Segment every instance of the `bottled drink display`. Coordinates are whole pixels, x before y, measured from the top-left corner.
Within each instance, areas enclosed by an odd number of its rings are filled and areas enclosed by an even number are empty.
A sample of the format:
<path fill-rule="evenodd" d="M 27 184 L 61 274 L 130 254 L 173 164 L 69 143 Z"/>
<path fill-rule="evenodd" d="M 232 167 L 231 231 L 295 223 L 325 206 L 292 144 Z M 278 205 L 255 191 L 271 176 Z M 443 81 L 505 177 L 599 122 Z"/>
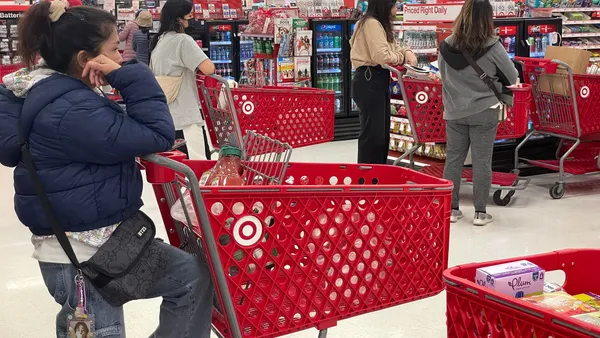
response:
<path fill-rule="evenodd" d="M 215 67 L 215 74 L 224 77 L 228 78 L 233 76 L 233 72 L 232 65 L 231 63 L 228 63 L 224 64 L 216 64 Z"/>
<path fill-rule="evenodd" d="M 325 54 L 318 54 L 317 59 L 317 68 L 318 72 L 339 72 L 341 68 L 341 60 L 342 56 L 341 53 L 329 53 Z"/>
<path fill-rule="evenodd" d="M 330 33 L 326 32 L 318 32 L 316 37 L 317 49 L 334 49 L 341 48 L 341 32 L 334 32 Z"/>
<path fill-rule="evenodd" d="M 214 61 L 214 60 L 219 61 L 231 60 L 231 46 L 212 46 L 210 49 L 210 59 Z"/>
<path fill-rule="evenodd" d="M 342 74 L 320 74 L 317 78 L 317 88 L 329 90 L 333 90 L 337 92 L 342 91 L 342 78 L 343 80 Z"/>
<path fill-rule="evenodd" d="M 545 54 L 547 46 L 550 44 L 550 39 L 548 35 L 538 35 L 534 36 L 530 36 L 527 40 L 529 47 L 530 53 L 530 57 L 543 57 Z"/>

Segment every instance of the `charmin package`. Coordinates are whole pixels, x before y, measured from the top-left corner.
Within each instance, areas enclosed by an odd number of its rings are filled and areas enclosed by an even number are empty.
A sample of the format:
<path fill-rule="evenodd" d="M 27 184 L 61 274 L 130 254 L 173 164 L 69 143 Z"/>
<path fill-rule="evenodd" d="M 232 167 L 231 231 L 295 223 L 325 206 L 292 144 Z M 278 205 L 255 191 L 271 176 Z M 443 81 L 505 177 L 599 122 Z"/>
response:
<path fill-rule="evenodd" d="M 513 297 L 519 298 L 534 295 L 542 294 L 544 285 L 544 279 L 545 271 L 537 265 L 525 260 L 482 268 L 477 269 L 475 280 L 477 284 L 494 290 L 500 293 Z"/>
<path fill-rule="evenodd" d="M 579 315 L 598 311 L 595 308 L 576 298 L 562 291 L 557 291 L 557 292 L 527 297 L 522 300 L 544 308 L 555 310 L 553 311 L 570 316 Z"/>

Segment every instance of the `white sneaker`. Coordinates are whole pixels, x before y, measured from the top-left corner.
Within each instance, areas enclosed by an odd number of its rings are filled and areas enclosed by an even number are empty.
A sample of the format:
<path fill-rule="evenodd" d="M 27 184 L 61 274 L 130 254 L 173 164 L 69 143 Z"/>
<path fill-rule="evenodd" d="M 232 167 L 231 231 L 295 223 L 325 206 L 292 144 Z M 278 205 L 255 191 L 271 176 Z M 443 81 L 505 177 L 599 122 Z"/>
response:
<path fill-rule="evenodd" d="M 459 220 L 463 218 L 463 214 L 462 211 L 453 209 L 451 214 L 450 221 L 451 223 L 455 223 Z"/>
<path fill-rule="evenodd" d="M 493 217 L 490 215 L 486 213 L 480 212 L 476 212 L 474 217 L 473 224 L 476 226 L 483 226 L 488 224 L 492 222 L 493 221 Z"/>

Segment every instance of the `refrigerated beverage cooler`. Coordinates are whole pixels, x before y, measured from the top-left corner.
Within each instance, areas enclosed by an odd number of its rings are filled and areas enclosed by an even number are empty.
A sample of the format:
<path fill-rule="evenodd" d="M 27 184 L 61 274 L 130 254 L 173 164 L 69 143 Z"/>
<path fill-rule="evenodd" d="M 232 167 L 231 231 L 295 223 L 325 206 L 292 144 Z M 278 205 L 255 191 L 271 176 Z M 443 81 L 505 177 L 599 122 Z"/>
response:
<path fill-rule="evenodd" d="M 521 56 L 536 58 L 542 58 L 545 56 L 546 46 L 559 45 L 560 41 L 559 35 L 562 33 L 562 18 L 527 18 L 523 19 L 524 25 L 522 42 L 523 41 L 525 48 L 525 50 Z"/>
<path fill-rule="evenodd" d="M 349 108 L 349 116 L 357 116 L 359 113 L 358 108 L 356 104 L 352 98 L 352 92 L 351 83 L 354 76 L 355 70 L 352 66 L 350 58 L 350 50 L 351 48 L 349 44 L 350 39 L 354 33 L 355 26 L 358 20 L 348 20 L 347 23 L 348 27 L 347 32 L 348 30 L 348 35 L 346 43 L 348 44 L 348 60 L 347 58 L 348 67 L 351 71 L 351 75 L 348 82 L 348 87 L 349 87 L 348 91 L 350 94 L 347 99 L 347 104 Z"/>
<path fill-rule="evenodd" d="M 313 87 L 335 91 L 335 113 L 337 117 L 348 116 L 347 105 L 346 101 L 349 94 L 348 85 L 348 68 L 349 50 L 344 42 L 347 35 L 347 27 L 346 20 L 313 20 L 311 23 L 311 28 L 313 32 L 313 42 L 312 71 Z"/>
<path fill-rule="evenodd" d="M 242 43 L 240 39 L 240 34 L 245 28 L 248 20 L 228 21 L 205 21 L 205 33 L 203 37 L 203 47 L 208 48 L 208 56 L 215 65 L 215 73 L 225 78 L 239 80 L 242 71 L 241 68 L 242 61 L 251 57 L 247 42 Z"/>
<path fill-rule="evenodd" d="M 496 29 L 496 33 L 500 38 L 503 46 L 511 59 L 514 59 L 515 56 L 523 55 L 524 44 L 522 43 L 523 27 L 523 21 L 520 19 L 495 19 L 494 22 Z"/>

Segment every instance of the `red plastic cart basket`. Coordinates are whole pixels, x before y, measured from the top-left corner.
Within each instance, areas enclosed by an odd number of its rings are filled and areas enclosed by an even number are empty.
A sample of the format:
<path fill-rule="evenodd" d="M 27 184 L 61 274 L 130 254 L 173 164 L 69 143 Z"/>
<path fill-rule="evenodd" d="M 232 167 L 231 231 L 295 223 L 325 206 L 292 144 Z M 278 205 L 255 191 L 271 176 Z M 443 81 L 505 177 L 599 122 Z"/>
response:
<path fill-rule="evenodd" d="M 394 79 L 398 81 L 404 101 L 414 140 L 414 146 L 399 157 L 393 164 L 397 164 L 406 157 L 410 157 L 412 166 L 412 155 L 423 145 L 427 143 L 446 143 L 446 123 L 443 117 L 444 110 L 442 94 L 442 81 L 424 80 L 402 77 L 403 69 L 398 69 L 391 67 L 385 67 L 391 71 Z M 528 123 L 532 105 L 531 85 L 523 84 L 522 87 L 510 88 L 513 92 L 514 105 L 508 109 L 508 113 L 506 119 L 498 125 L 496 139 L 508 139 L 519 138 L 525 135 L 528 129 Z M 516 191 L 525 189 L 530 182 L 530 178 L 520 178 L 517 173 L 502 173 L 494 172 L 492 176 L 493 200 L 499 207 L 508 205 Z M 443 177 L 443 166 L 430 166 L 423 169 L 426 173 L 439 177 Z M 472 184 L 472 169 L 464 169 L 463 174 L 463 183 Z"/>
<path fill-rule="evenodd" d="M 217 288 L 213 325 L 222 337 L 275 337 L 314 327 L 325 332 L 339 320 L 436 295 L 443 290 L 442 273 L 447 266 L 452 183 L 401 167 L 302 163 L 291 163 L 286 172 L 286 185 L 227 187 L 199 187 L 197 178 L 215 162 L 184 160 L 180 163 L 157 155 L 150 155 L 145 161 L 148 182 L 152 183 L 171 244 L 198 255 L 209 262 Z M 186 226 L 174 220 L 168 212 L 179 196 L 186 181 L 195 203 L 195 214 L 202 228 L 200 239 Z M 185 156 L 172 155 L 179 160 Z"/>
<path fill-rule="evenodd" d="M 527 338 L 567 338 L 600 337 L 600 327 L 542 308 L 515 298 L 506 296 L 476 284 L 474 280 L 477 268 L 526 259 L 549 271 L 562 270 L 566 275 L 564 290 L 571 294 L 589 292 L 600 293 L 600 270 L 595 268 L 600 258 L 600 250 L 588 249 L 558 250 L 550 253 L 491 262 L 462 265 L 448 269 L 444 273 L 447 295 L 447 337 L 452 338 L 495 338 L 504 337 Z"/>
<path fill-rule="evenodd" d="M 565 173 L 577 175 L 595 172 L 600 172 L 600 162 L 597 158 L 598 154 L 584 158 L 571 158 L 573 153 L 585 139 L 591 139 L 600 140 L 600 115 L 597 110 L 600 105 L 600 95 L 595 91 L 600 89 L 600 76 L 596 75 L 574 74 L 568 64 L 555 60 L 524 58 L 515 58 L 522 62 L 525 81 L 532 85 L 532 91 L 535 104 L 535 113 L 531 115 L 533 129 L 517 147 L 515 153 L 515 169 L 521 168 L 520 161 L 526 161 L 530 165 L 534 165 L 559 172 L 559 179 L 549 190 L 550 196 L 555 199 L 561 199 L 565 192 Z M 552 160 L 532 160 L 519 158 L 519 150 L 530 138 L 537 134 L 557 137 L 561 139 L 560 151 L 565 141 L 571 141 L 571 146 Z"/>
<path fill-rule="evenodd" d="M 243 87 L 227 90 L 223 88 L 226 82 L 213 76 L 199 76 L 197 81 L 201 106 L 205 114 L 206 122 L 213 145 L 217 147 L 222 144 L 233 141 L 227 139 L 232 133 L 237 134 L 238 140 L 242 140 L 248 130 L 252 130 L 259 134 L 264 135 L 288 144 L 295 148 L 323 143 L 333 140 L 334 134 L 334 92 L 330 91 L 310 88 L 292 88 L 274 87 L 252 88 Z M 231 112 L 236 112 L 236 116 L 231 116 Z M 237 117 L 237 124 L 232 120 Z M 238 125 L 240 130 L 235 130 Z"/>

